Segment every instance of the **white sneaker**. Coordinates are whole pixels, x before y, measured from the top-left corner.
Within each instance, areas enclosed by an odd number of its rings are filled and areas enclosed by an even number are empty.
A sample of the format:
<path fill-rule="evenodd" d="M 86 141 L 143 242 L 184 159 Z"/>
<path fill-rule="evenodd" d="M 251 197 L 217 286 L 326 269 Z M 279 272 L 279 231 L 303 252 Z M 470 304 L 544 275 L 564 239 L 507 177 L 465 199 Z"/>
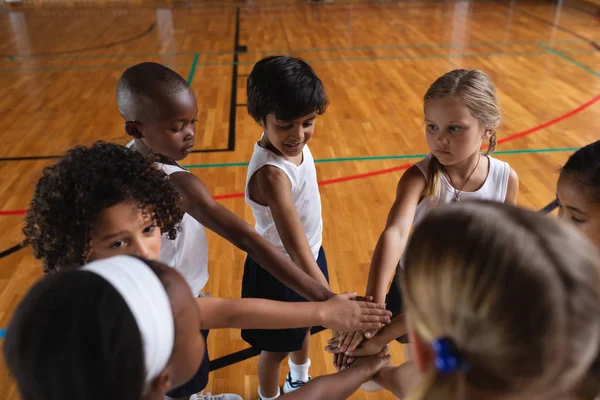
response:
<path fill-rule="evenodd" d="M 190 400 L 242 400 L 244 399 L 240 396 L 236 394 L 232 394 L 230 393 L 226 394 L 212 395 L 210 392 L 206 393 L 202 392 L 195 394 L 190 397 Z"/>
<path fill-rule="evenodd" d="M 289 393 L 294 391 L 300 388 L 305 384 L 311 381 L 312 379 L 309 375 L 309 377 L 307 381 L 292 381 L 291 374 L 291 372 L 289 372 L 286 378 L 286 380 L 283 386 L 283 393 Z"/>

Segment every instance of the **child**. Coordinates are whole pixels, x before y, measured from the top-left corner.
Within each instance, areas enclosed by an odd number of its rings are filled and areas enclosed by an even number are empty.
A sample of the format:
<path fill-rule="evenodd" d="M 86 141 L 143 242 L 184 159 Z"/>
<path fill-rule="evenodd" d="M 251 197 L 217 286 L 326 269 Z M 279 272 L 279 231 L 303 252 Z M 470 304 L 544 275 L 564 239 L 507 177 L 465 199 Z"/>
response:
<path fill-rule="evenodd" d="M 600 250 L 600 141 L 596 141 L 576 151 L 562 168 L 556 189 L 559 209 L 558 219 L 572 223 L 585 234 L 592 243 Z M 583 383 L 580 392 L 581 399 L 592 400 L 600 393 L 600 356 L 592 367 L 589 378 Z"/>
<path fill-rule="evenodd" d="M 430 154 L 407 170 L 398 183 L 396 199 L 389 213 L 385 229 L 379 239 L 372 259 L 366 292 L 376 302 L 394 304 L 393 315 L 401 315 L 402 305 L 396 277 L 386 300 L 386 292 L 397 265 L 404 266 L 401 260 L 412 226 L 416 226 L 430 210 L 448 203 L 477 199 L 516 204 L 518 189 L 518 177 L 508 164 L 489 156 L 496 148 L 496 131 L 500 123 L 500 111 L 494 85 L 486 74 L 477 70 L 454 70 L 438 78 L 429 88 L 424 96 L 425 134 Z M 387 328 L 385 334 L 397 337 L 406 334 L 404 320 L 400 316 Z M 342 341 L 341 351 L 353 350 L 360 341 L 363 335 L 357 334 Z M 483 142 L 489 145 L 485 155 L 480 152 Z"/>
<path fill-rule="evenodd" d="M 128 145 L 156 161 L 156 165 L 164 171 L 182 196 L 185 214 L 181 226 L 181 236 L 177 242 L 163 238 L 163 260 L 172 266 L 177 265 L 181 268 L 193 268 L 203 277 L 204 283 L 208 279 L 207 266 L 207 246 L 204 225 L 245 251 L 278 279 L 302 296 L 313 301 L 327 300 L 332 294 L 327 285 L 317 281 L 295 266 L 293 262 L 266 241 L 244 221 L 215 201 L 201 180 L 177 164 L 193 150 L 198 110 L 195 94 L 185 80 L 175 72 L 159 64 L 146 62 L 128 68 L 119 79 L 116 96 L 119 110 L 125 121 L 125 131 L 135 139 Z M 201 385 L 191 385 L 169 394 L 170 397 L 186 400 L 189 394 L 199 391 Z"/>
<path fill-rule="evenodd" d="M 304 273 L 258 234 L 248 224 L 215 201 L 201 181 L 178 164 L 193 150 L 198 110 L 195 94 L 185 80 L 175 72 L 160 64 L 146 62 L 129 67 L 119 79 L 116 96 L 119 110 L 125 121 L 125 131 L 135 139 L 127 146 L 152 158 L 158 167 L 166 173 L 183 198 L 183 208 L 185 212 L 180 235 L 186 239 L 178 242 L 163 240 L 163 253 L 171 255 L 166 264 L 182 266 L 188 264 L 201 271 L 207 281 L 206 264 L 207 245 L 203 225 L 214 231 L 261 262 L 266 269 L 307 299 L 314 301 L 322 301 L 332 296 L 330 290 Z"/>
<path fill-rule="evenodd" d="M 202 362 L 205 344 L 199 328 L 205 320 L 202 299 L 194 299 L 186 283 L 176 271 L 163 264 L 125 256 L 118 256 L 90 263 L 83 268 L 49 275 L 33 286 L 21 301 L 10 322 L 3 347 L 7 366 L 15 378 L 23 400 L 54 400 L 75 399 L 98 400 L 162 400 L 163 396 L 171 387 L 181 385 L 193 376 Z M 343 374 L 317 379 L 305 388 L 299 396 L 292 395 L 289 400 L 306 398 L 328 400 L 345 399 L 364 381 L 371 378 L 390 359 L 383 354 L 365 361 Z"/>
<path fill-rule="evenodd" d="M 154 259 L 164 259 L 161 247 L 161 231 L 167 232 L 170 238 L 178 240 L 178 228 L 183 215 L 180 197 L 163 172 L 155 168 L 152 162 L 138 153 L 117 145 L 105 143 L 97 143 L 89 148 L 80 147 L 70 150 L 64 158 L 53 166 L 46 168 L 43 176 L 38 182 L 26 219 L 24 230 L 28 243 L 33 247 L 35 256 L 42 259 L 47 272 L 72 269 L 94 260 L 119 255 L 129 255 Z M 284 312 L 280 304 L 254 303 L 252 308 L 246 300 L 202 299 L 203 307 L 211 326 L 222 327 L 244 327 L 248 319 L 260 317 L 257 312 L 265 312 L 263 320 L 267 320 L 274 307 L 280 321 Z M 339 325 L 341 315 L 346 315 L 345 328 L 352 324 L 370 325 L 369 318 L 376 325 L 390 318 L 372 303 L 354 302 L 340 302 L 341 298 L 336 295 L 337 311 L 331 310 L 332 302 L 317 303 L 318 314 L 326 313 L 326 324 Z M 193 295 L 198 297 L 199 278 L 194 269 L 176 267 L 183 275 Z M 195 377 L 197 386 L 206 387 L 209 369 L 209 359 L 205 352 L 205 361 L 202 365 L 201 372 Z M 207 336 L 206 324 L 203 324 L 203 334 Z M 270 326 L 265 322 L 262 326 L 266 328 Z M 303 312 L 312 312 L 306 307 Z"/>
<path fill-rule="evenodd" d="M 322 245 L 322 227 L 321 204 L 314 161 L 307 144 L 314 134 L 316 117 L 326 111 L 327 101 L 323 85 L 310 66 L 301 60 L 285 56 L 267 57 L 255 64 L 247 80 L 247 100 L 249 113 L 263 129 L 262 137 L 255 146 L 248 170 L 245 194 L 246 201 L 252 209 L 256 222 L 256 230 L 285 256 L 290 258 L 297 266 L 323 285 L 328 286 L 328 273 L 326 260 Z M 263 400 L 279 398 L 279 373 L 281 361 L 290 353 L 289 370 L 282 392 L 288 393 L 299 388 L 310 380 L 309 371 L 310 363 L 309 356 L 310 329 L 304 328 L 274 331 L 242 330 L 242 338 L 252 346 L 262 350 L 258 363 L 259 383 L 258 396 Z M 242 297 L 254 297 L 285 301 L 302 301 L 301 297 L 262 268 L 262 263 L 250 254 L 246 259 L 242 288 Z"/>
<path fill-rule="evenodd" d="M 412 400 L 461 399 L 574 399 L 570 395 L 580 384 L 600 350 L 600 265 L 597 250 L 577 231 L 541 214 L 496 203 L 472 203 L 432 210 L 413 231 L 404 260 L 401 283 L 409 329 L 410 345 L 419 382 L 413 390 L 404 377 L 410 364 L 381 370 L 376 381 L 399 397 Z"/>
<path fill-rule="evenodd" d="M 596 141 L 576 151 L 562 168 L 557 185 L 557 196 L 559 204 L 559 219 L 574 223 L 600 250 L 600 141 Z"/>

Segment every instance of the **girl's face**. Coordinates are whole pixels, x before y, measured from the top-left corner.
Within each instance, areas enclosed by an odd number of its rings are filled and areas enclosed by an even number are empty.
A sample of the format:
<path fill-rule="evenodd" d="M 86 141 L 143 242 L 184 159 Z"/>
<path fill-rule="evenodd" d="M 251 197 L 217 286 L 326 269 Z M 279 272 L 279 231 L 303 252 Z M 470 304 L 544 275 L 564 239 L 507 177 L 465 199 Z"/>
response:
<path fill-rule="evenodd" d="M 158 259 L 161 247 L 161 231 L 152 216 L 152 211 L 140 209 L 135 202 L 127 201 L 117 204 L 102 211 L 98 216 L 91 232 L 91 259 L 102 259 L 119 255 L 126 255 L 140 257 L 147 259 Z"/>
<path fill-rule="evenodd" d="M 427 101 L 424 106 L 427 144 L 431 152 L 442 165 L 448 166 L 461 163 L 480 150 L 483 140 L 488 140 L 493 131 L 485 129 L 463 104 L 459 99 L 451 96 Z"/>
<path fill-rule="evenodd" d="M 573 224 L 583 232 L 592 242 L 600 250 L 600 202 L 596 202 L 592 201 L 594 193 L 592 193 L 593 188 L 587 187 L 578 181 L 575 173 L 562 173 L 559 178 L 557 185 L 557 198 L 559 202 L 559 209 L 558 218 Z"/>

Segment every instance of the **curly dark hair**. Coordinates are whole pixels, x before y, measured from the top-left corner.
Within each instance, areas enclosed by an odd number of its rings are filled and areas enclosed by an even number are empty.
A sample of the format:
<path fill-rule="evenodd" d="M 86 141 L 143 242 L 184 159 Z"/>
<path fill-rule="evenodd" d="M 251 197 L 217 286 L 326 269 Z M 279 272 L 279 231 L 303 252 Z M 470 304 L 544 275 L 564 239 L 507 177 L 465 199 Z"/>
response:
<path fill-rule="evenodd" d="M 101 142 L 97 142 L 90 147 L 79 146 L 69 150 L 63 159 L 53 166 L 45 168 L 36 186 L 34 195 L 27 213 L 23 230 L 26 237 L 25 243 L 33 247 L 35 257 L 43 260 L 45 272 L 76 268 L 86 263 L 90 255 L 90 234 L 96 218 L 103 210 L 123 201 L 135 201 L 141 209 L 150 211 L 161 230 L 172 240 L 176 238 L 183 215 L 181 197 L 162 171 L 158 170 L 152 162 L 139 153 L 119 145 Z"/>

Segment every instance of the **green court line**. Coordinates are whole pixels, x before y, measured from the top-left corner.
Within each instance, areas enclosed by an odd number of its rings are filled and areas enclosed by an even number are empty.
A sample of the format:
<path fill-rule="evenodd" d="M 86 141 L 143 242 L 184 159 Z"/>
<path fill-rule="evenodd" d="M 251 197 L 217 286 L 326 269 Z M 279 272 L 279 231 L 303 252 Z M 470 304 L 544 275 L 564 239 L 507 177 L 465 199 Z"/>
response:
<path fill-rule="evenodd" d="M 70 70 L 78 71 L 87 70 L 110 69 L 126 69 L 132 66 L 130 65 L 104 65 L 102 66 L 84 66 L 62 67 L 22 67 L 4 68 L 0 68 L 0 72 L 6 72 L 29 71 L 72 71 Z M 189 66 L 189 63 L 167 63 L 166 66 L 173 67 Z"/>
<path fill-rule="evenodd" d="M 15 62 L 15 58 L 12 56 L 8 56 L 8 58 L 11 62 Z"/>
<path fill-rule="evenodd" d="M 195 72 L 197 64 L 199 58 L 199 54 L 197 53 L 196 53 L 193 60 L 187 82 L 188 84 L 189 85 L 190 85 L 193 79 Z"/>
<path fill-rule="evenodd" d="M 307 52 L 330 52 L 353 51 L 387 50 L 402 49 L 444 48 L 460 48 L 471 47 L 494 46 L 529 45 L 537 45 L 538 43 L 555 44 L 587 44 L 588 42 L 581 40 L 564 40 L 551 42 L 547 41 L 541 42 L 536 41 L 498 42 L 455 43 L 427 44 L 393 45 L 371 46 L 347 47 L 317 48 L 283 49 L 268 49 L 242 52 L 222 51 L 193 52 L 153 53 L 98 55 L 75 55 L 53 56 L 14 56 L 18 59 L 26 60 L 31 59 L 82 59 L 105 58 L 121 58 L 144 57 L 168 57 L 189 56 L 197 54 L 203 56 L 217 55 L 248 54 L 284 53 L 289 54 Z"/>
<path fill-rule="evenodd" d="M 317 62 L 334 62 L 338 61 L 351 62 L 355 61 L 402 60 L 432 59 L 447 58 L 493 57 L 494 56 L 522 56 L 545 55 L 549 54 L 547 50 L 539 51 L 517 52 L 474 53 L 450 54 L 409 55 L 401 56 L 388 56 L 348 57 L 313 59 L 306 59 L 306 61 L 314 63 Z M 61 67 L 27 67 L 5 68 L 0 68 L 0 72 L 21 71 L 25 71 L 84 70 L 113 68 L 121 69 L 125 69 L 130 66 L 129 65 L 85 66 Z M 218 66 L 245 65 L 254 65 L 256 61 L 248 61 L 244 62 L 209 62 L 197 63 L 196 66 Z M 190 64 L 165 64 L 168 66 L 187 66 Z"/>
<path fill-rule="evenodd" d="M 399 155 L 377 156 L 351 157 L 319 159 L 315 160 L 315 163 L 355 162 L 360 161 L 390 160 L 399 159 L 419 159 L 428 156 L 425 153 L 421 154 L 416 154 Z M 569 147 L 565 148 L 528 149 L 507 150 L 494 152 L 495 155 L 505 155 L 524 154 L 570 152 L 578 150 L 578 147 Z M 188 169 L 220 168 L 229 167 L 243 167 L 248 166 L 248 162 L 235 162 L 231 163 L 211 163 L 187 165 L 183 166 Z"/>
<path fill-rule="evenodd" d="M 553 54 L 558 56 L 568 62 L 596 76 L 596 77 L 600 77 L 600 72 L 595 71 L 583 64 L 567 56 L 563 53 L 562 52 L 546 46 L 542 43 L 538 43 L 538 46 L 544 49 Z"/>

